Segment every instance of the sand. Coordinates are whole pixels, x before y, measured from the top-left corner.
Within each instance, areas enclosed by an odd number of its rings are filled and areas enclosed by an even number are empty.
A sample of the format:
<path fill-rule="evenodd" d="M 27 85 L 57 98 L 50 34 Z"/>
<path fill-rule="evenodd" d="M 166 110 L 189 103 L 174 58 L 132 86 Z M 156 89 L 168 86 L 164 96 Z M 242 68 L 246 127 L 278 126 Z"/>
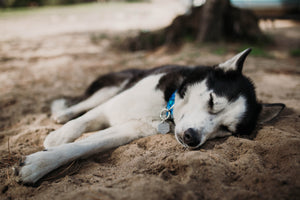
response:
<path fill-rule="evenodd" d="M 279 29 L 266 29 L 278 39 L 276 45 L 269 48 L 270 56 L 249 56 L 245 64 L 244 73 L 256 83 L 258 98 L 264 102 L 274 103 L 278 102 L 285 103 L 287 107 L 277 119 L 258 128 L 250 137 L 236 137 L 232 136 L 208 141 L 200 150 L 190 151 L 178 144 L 173 135 L 157 135 L 140 139 L 105 153 L 98 154 L 86 159 L 73 162 L 55 171 L 44 178 L 35 187 L 21 185 L 16 182 L 11 170 L 12 166 L 18 163 L 21 157 L 43 149 L 42 142 L 49 132 L 60 127 L 50 119 L 49 105 L 52 100 L 61 96 L 76 96 L 82 94 L 85 88 L 100 74 L 132 67 L 147 68 L 170 63 L 193 65 L 200 64 L 216 64 L 233 55 L 235 46 L 227 47 L 226 53 L 220 55 L 212 53 L 219 46 L 215 45 L 204 45 L 200 47 L 192 44 L 185 45 L 177 51 L 170 53 L 163 48 L 150 52 L 140 52 L 132 53 L 112 48 L 112 39 L 108 37 L 100 37 L 95 41 L 94 36 L 101 33 L 101 30 L 74 31 L 68 32 L 63 30 L 53 33 L 40 33 L 36 35 L 17 34 L 11 27 L 7 27 L 7 39 L 0 40 L 0 199 L 99 199 L 103 200 L 116 199 L 239 199 L 300 199 L 300 80 L 299 59 L 288 56 L 289 47 L 299 45 L 300 26 L 294 23 L 292 27 L 283 27 Z M 22 20 L 27 21 L 32 18 L 28 17 Z M 8 30 L 13 31 L 11 38 Z"/>

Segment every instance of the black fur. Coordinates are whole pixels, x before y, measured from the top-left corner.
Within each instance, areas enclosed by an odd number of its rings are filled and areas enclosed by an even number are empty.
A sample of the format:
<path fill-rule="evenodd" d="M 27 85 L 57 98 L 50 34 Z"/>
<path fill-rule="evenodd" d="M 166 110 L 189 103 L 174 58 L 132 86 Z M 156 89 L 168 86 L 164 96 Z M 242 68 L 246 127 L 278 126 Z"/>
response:
<path fill-rule="evenodd" d="M 188 75 L 193 70 L 187 67 L 177 66 L 173 66 L 171 71 L 167 73 L 160 79 L 156 88 L 162 91 L 163 91 L 165 101 L 167 102 L 171 96 L 181 85 L 183 81 Z"/>
<path fill-rule="evenodd" d="M 183 66 L 169 65 L 165 65 L 167 66 L 162 66 L 150 69 L 144 69 L 146 70 L 138 69 L 130 69 L 119 72 L 115 72 L 100 76 L 89 86 L 85 93 L 87 97 L 93 94 L 102 88 L 107 87 L 114 86 L 118 86 L 127 80 L 127 82 L 123 90 L 125 90 L 135 85 L 139 81 L 144 78 L 152 74 L 167 73 L 161 79 L 158 84 L 156 88 L 162 90 L 165 96 L 165 100 L 167 101 L 175 90 L 180 86 L 181 82 L 186 75 L 191 72 L 190 68 Z"/>
<path fill-rule="evenodd" d="M 97 79 L 90 85 L 86 91 L 86 95 L 89 96 L 93 94 L 100 89 L 105 87 L 118 86 L 126 80 L 128 80 L 127 87 L 128 87 L 133 84 L 139 80 L 140 80 L 144 73 L 144 70 L 132 69 L 128 69 L 130 70 L 123 70 L 125 71 L 111 73 L 104 75 L 101 76 Z"/>

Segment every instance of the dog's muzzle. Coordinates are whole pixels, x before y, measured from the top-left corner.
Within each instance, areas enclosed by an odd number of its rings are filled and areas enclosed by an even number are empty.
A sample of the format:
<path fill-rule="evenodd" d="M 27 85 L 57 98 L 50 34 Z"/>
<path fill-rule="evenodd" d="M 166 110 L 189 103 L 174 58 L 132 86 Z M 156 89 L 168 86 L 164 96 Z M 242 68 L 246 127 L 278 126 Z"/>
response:
<path fill-rule="evenodd" d="M 177 134 L 176 136 L 179 142 L 183 144 L 185 146 L 192 148 L 194 148 L 200 145 L 201 141 L 200 135 L 197 130 L 193 129 L 194 128 L 189 128 L 181 134 Z"/>

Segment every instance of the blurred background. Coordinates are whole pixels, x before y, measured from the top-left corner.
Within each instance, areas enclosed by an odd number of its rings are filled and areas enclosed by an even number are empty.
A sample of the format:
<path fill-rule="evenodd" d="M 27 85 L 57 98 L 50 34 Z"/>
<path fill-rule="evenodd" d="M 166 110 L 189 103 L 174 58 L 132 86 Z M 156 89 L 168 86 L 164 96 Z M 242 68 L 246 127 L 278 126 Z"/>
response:
<path fill-rule="evenodd" d="M 120 0 L 0 0 L 0 191 L 0 199 L 166 199 L 267 199 L 299 199 L 300 127 L 300 58 L 300 45 L 299 0 Z M 131 68 L 149 68 L 166 64 L 197 65 L 216 65 L 248 47 L 253 49 L 245 62 L 244 73 L 252 79 L 255 84 L 258 99 L 263 102 L 272 103 L 282 102 L 288 106 L 276 121 L 261 128 L 251 138 L 229 137 L 210 141 L 199 151 L 187 151 L 178 144 L 172 135 L 158 135 L 138 140 L 109 152 L 76 163 L 65 170 L 56 171 L 37 188 L 26 187 L 15 182 L 10 170 L 24 156 L 43 149 L 43 141 L 48 133 L 60 127 L 51 120 L 49 107 L 51 100 L 65 96 L 80 96 L 94 79 L 104 73 Z"/>
<path fill-rule="evenodd" d="M 13 37 L 39 36 L 45 34 L 50 34 L 94 31 L 95 32 L 99 31 L 103 33 L 109 31 L 117 32 L 136 31 L 147 32 L 167 27 L 174 20 L 176 16 L 192 16 L 192 14 L 199 13 L 196 8 L 204 7 L 206 0 L 166 0 L 162 1 L 156 0 L 0 0 L 0 6 L 1 40 L 5 40 Z M 266 35 L 270 29 L 280 28 L 294 27 L 299 24 L 300 14 L 300 0 L 228 0 L 223 2 L 229 2 L 233 7 L 249 11 L 255 15 L 258 28 L 253 26 L 253 22 L 244 19 L 249 18 L 249 14 L 237 17 L 233 17 L 226 22 L 222 22 L 222 26 L 227 27 L 227 32 L 208 28 L 206 24 L 200 24 L 200 18 L 188 19 L 184 19 L 180 26 L 184 31 L 180 36 L 171 38 L 168 36 L 162 42 L 156 42 L 161 38 L 151 40 L 150 43 L 161 43 L 153 45 L 152 49 L 162 45 L 169 41 L 175 43 L 183 37 L 185 40 L 210 41 L 214 42 L 223 41 L 232 41 L 235 37 L 240 41 L 248 41 L 252 42 L 255 40 L 265 41 L 270 39 L 263 38 L 258 35 L 261 29 Z M 214 18 L 209 20 L 208 24 L 212 24 L 220 21 L 218 17 L 210 17 L 211 14 L 222 13 L 232 13 L 233 11 L 227 8 L 218 8 L 215 6 L 213 10 L 206 12 L 209 18 Z M 148 44 L 134 44 L 130 40 L 129 49 L 134 50 L 145 49 L 150 47 L 139 47 Z M 206 39 L 205 35 L 209 35 L 205 31 L 212 35 L 214 31 L 219 31 L 224 36 L 220 36 Z M 192 27 L 184 26 L 184 24 L 192 23 L 197 20 L 199 25 Z M 169 31 L 166 35 L 172 35 L 180 30 Z M 240 24 L 245 24 L 245 27 L 234 28 Z M 233 18 L 241 18 L 240 22 L 235 22 Z M 202 29 L 203 31 L 196 31 L 193 29 Z M 222 21 L 225 15 L 222 14 Z M 250 34 L 242 33 L 244 31 Z M 212 5 L 216 5 L 210 1 Z M 226 35 L 233 35 L 228 37 Z"/>

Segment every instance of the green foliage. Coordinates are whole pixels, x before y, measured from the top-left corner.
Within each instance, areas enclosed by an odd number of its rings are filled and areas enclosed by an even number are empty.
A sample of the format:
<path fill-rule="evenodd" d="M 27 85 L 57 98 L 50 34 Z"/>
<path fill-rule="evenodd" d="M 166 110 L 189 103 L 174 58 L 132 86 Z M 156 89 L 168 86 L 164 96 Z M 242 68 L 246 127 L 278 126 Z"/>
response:
<path fill-rule="evenodd" d="M 255 56 L 264 57 L 270 57 L 270 55 L 262 48 L 258 47 L 254 47 L 252 50 L 251 55 Z"/>
<path fill-rule="evenodd" d="M 294 57 L 300 57 L 300 49 L 298 48 L 299 49 L 294 49 L 290 50 L 290 55 Z"/>
<path fill-rule="evenodd" d="M 216 48 L 212 50 L 212 53 L 218 55 L 225 55 L 227 53 L 227 49 L 225 47 L 221 46 L 221 47 Z"/>

